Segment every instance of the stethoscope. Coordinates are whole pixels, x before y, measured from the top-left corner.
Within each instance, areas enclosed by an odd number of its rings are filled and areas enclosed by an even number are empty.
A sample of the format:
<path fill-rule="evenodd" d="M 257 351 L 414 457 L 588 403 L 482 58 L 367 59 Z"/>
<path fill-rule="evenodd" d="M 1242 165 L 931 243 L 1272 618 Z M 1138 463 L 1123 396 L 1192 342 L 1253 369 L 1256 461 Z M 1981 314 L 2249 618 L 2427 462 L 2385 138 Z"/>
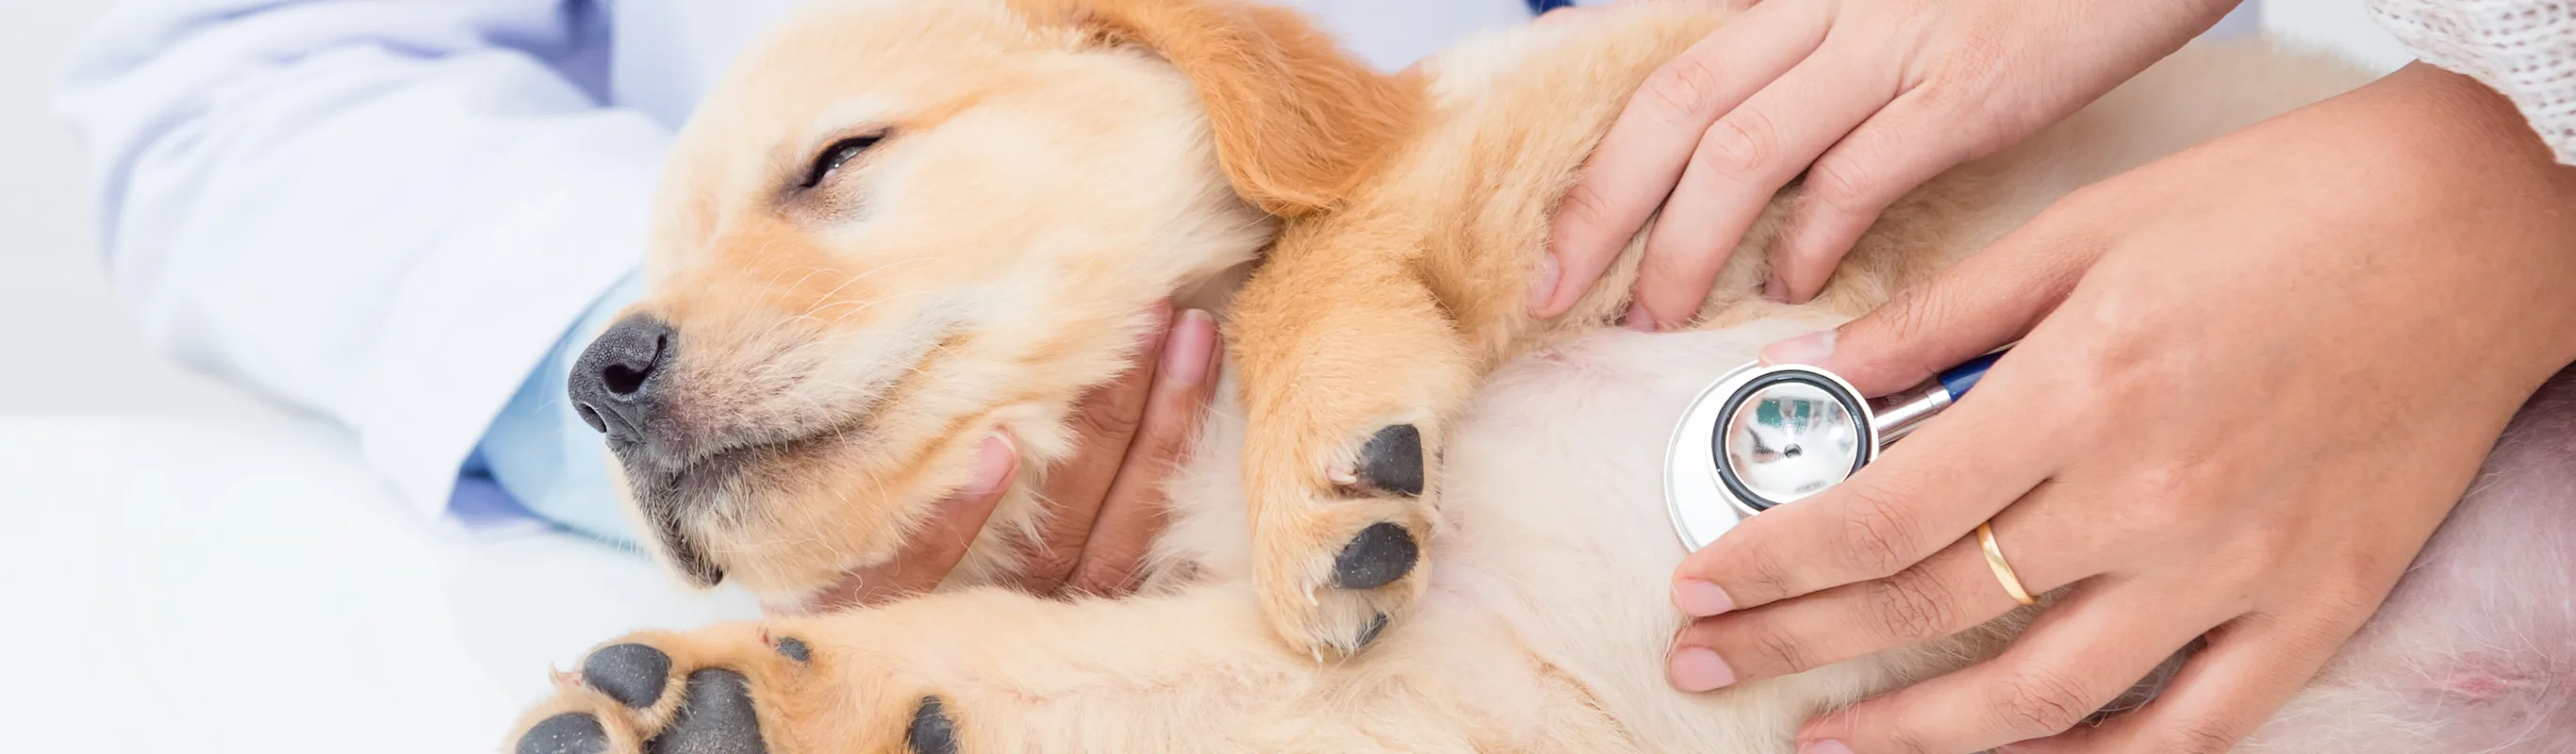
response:
<path fill-rule="evenodd" d="M 1967 393 L 2004 352 L 1998 351 L 1939 373 L 1933 381 L 1893 395 L 1869 401 L 1839 375 L 1815 366 L 1746 364 L 1721 376 L 1692 400 L 1670 441 L 1665 472 L 1666 499 L 1677 533 L 1690 551 L 1703 547 L 1742 519 L 1815 494 L 1846 479 L 1871 462 L 1889 444 L 1899 440 Z"/>

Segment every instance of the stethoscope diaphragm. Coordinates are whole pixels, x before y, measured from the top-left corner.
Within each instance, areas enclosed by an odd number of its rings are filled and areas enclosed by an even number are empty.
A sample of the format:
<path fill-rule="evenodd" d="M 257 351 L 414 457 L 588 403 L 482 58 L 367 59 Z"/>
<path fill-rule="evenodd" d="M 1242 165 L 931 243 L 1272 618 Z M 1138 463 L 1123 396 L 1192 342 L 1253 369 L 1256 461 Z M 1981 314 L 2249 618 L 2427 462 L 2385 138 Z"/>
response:
<path fill-rule="evenodd" d="M 1946 371 L 1923 386 L 1873 401 L 1837 374 L 1814 366 L 1747 364 L 1727 372 L 1701 391 L 1686 409 L 1669 442 L 1665 470 L 1665 495 L 1676 531 L 1688 550 L 1704 547 L 1745 517 L 1816 494 L 1846 479 L 1874 460 L 1884 446 L 1897 440 L 1965 394 L 2003 353 L 1999 351 Z"/>

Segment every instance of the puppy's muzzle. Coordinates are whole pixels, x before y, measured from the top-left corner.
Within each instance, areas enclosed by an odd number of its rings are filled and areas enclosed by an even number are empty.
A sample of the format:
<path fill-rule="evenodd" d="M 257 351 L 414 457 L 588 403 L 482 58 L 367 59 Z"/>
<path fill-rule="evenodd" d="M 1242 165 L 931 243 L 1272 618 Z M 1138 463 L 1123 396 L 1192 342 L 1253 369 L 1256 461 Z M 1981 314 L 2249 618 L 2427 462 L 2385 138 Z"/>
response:
<path fill-rule="evenodd" d="M 675 360 L 676 333 L 667 323 L 648 315 L 631 315 L 616 323 L 589 345 L 570 373 L 566 391 L 578 415 L 592 428 L 603 433 L 611 450 L 632 469 L 636 460 L 671 456 L 671 442 L 656 442 L 657 437 L 667 438 L 672 394 L 670 374 Z M 681 534 L 679 504 L 686 496 L 682 491 L 663 489 L 668 483 L 637 490 L 637 501 L 653 531 L 676 566 L 694 583 L 710 587 L 723 579 L 723 571 Z"/>

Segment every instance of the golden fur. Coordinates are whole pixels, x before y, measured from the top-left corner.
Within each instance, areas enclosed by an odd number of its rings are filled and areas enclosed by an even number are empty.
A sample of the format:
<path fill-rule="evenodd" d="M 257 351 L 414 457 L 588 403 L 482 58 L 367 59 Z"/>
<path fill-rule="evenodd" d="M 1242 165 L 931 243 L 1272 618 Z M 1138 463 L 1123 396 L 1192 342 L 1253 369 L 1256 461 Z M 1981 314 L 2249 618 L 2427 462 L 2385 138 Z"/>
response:
<path fill-rule="evenodd" d="M 1291 14 L 1231 0 L 830 0 L 783 26 L 701 108 L 672 159 L 654 237 L 651 295 L 637 305 L 675 330 L 669 434 L 698 460 L 684 469 L 627 470 L 658 552 L 699 584 L 727 577 L 780 604 L 800 604 L 848 569 L 884 562 L 968 474 L 978 441 L 997 428 L 1018 438 L 1025 472 L 943 592 L 880 608 L 635 638 L 671 653 L 675 681 L 699 667 L 730 667 L 750 678 L 769 752 L 899 752 L 918 703 L 941 698 L 969 751 L 1778 751 L 1806 715 L 1993 653 L 2010 622 L 1930 647 L 1899 651 L 1717 694 L 1684 696 L 1663 688 L 1659 652 L 1678 622 L 1661 589 L 1679 555 L 1652 492 L 1607 499 L 1630 475 L 1580 471 L 1541 434 L 1517 440 L 1503 429 L 1545 415 L 1540 391 L 1489 386 L 1490 374 L 1537 348 L 1561 362 L 1625 307 L 1637 246 L 1566 316 L 1539 322 L 1525 312 L 1550 210 L 1631 92 L 1657 93 L 1651 71 L 1726 18 L 1704 3 L 1629 2 L 1585 22 L 1517 29 L 1441 55 L 1417 79 L 1373 74 Z M 1950 172 L 1890 208 L 1811 305 L 1760 301 L 1763 254 L 1796 190 L 1786 191 L 1735 254 L 1701 313 L 1699 359 L 1742 358 L 1764 340 L 1851 317 L 1995 237 L 2077 186 L 2361 82 L 2342 64 L 2252 44 L 2188 50 L 2030 143 Z M 1197 455 L 1172 486 L 1174 526 L 1158 543 L 1148 594 L 1125 601 L 1052 601 L 978 587 L 1030 555 L 1043 467 L 1070 455 L 1072 404 L 1121 370 L 1159 299 L 1221 312 L 1233 366 Z M 1331 588 L 1334 559 L 1359 530 L 1392 521 L 1426 543 L 1424 561 L 1378 589 Z M 1353 487 L 1351 472 L 1374 432 L 1404 423 L 1419 427 L 1430 486 L 1416 497 Z M 570 682 L 526 722 L 573 710 L 599 716 L 622 753 L 672 723 L 672 700 L 638 711 Z M 863 132 L 886 134 L 876 147 L 813 189 L 796 185 L 820 149 Z M 1541 362 L 1505 382 L 1552 369 L 1611 394 L 1627 382 Z M 770 650 L 779 635 L 811 645 L 810 665 Z M 1669 415 L 1632 411 L 1588 418 L 1653 425 Z"/>

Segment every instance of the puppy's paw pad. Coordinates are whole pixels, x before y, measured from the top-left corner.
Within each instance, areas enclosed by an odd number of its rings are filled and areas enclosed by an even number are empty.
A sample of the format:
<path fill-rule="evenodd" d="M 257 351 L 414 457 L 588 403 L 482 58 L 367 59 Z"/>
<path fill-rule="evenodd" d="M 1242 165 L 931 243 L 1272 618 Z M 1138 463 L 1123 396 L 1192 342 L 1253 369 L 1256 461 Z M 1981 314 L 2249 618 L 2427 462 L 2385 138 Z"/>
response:
<path fill-rule="evenodd" d="M 1376 613 L 1351 646 L 1351 651 L 1355 652 L 1368 646 L 1378 639 L 1388 625 L 1390 619 L 1388 614 L 1382 613 Z"/>
<path fill-rule="evenodd" d="M 1314 550 L 1279 550 L 1278 555 L 1313 565 L 1312 579 L 1294 591 L 1274 592 L 1267 603 L 1281 635 L 1299 649 L 1314 653 L 1320 662 L 1328 656 L 1352 656 L 1372 646 L 1423 590 L 1426 578 L 1420 536 L 1403 524 L 1383 520 L 1368 524 L 1341 541 L 1338 550 L 1323 550 L 1332 556 L 1319 564 Z"/>
<path fill-rule="evenodd" d="M 1419 559 L 1419 546 L 1413 535 L 1401 526 L 1391 522 L 1381 522 L 1369 526 L 1347 543 L 1336 557 L 1333 571 L 1335 588 L 1360 590 L 1375 589 L 1397 581 L 1410 573 Z"/>
<path fill-rule="evenodd" d="M 797 709 L 796 696 L 835 693 L 804 668 L 811 649 L 798 639 L 773 640 L 754 627 L 738 625 L 689 634 L 646 633 L 594 650 L 582 659 L 577 673 L 558 675 L 560 687 L 503 750 L 512 754 L 767 754 L 762 702 L 785 702 L 784 709 Z M 771 725 L 790 725 L 784 717 L 767 721 Z"/>
<path fill-rule="evenodd" d="M 711 668 L 695 671 L 688 676 L 679 710 L 670 725 L 646 745 L 649 754 L 765 754 L 766 748 L 763 741 L 748 679 L 735 671 Z"/>
<path fill-rule="evenodd" d="M 925 696 L 919 702 L 905 737 L 907 745 L 913 754 L 957 754 L 958 748 L 955 722 L 946 711 L 944 703 L 937 696 Z"/>
<path fill-rule="evenodd" d="M 550 717 L 531 727 L 513 750 L 515 754 L 605 754 L 610 750 L 611 740 L 599 719 L 587 713 L 567 712 Z"/>
<path fill-rule="evenodd" d="M 582 683 L 631 708 L 649 708 L 659 701 L 669 681 L 672 659 L 668 654 L 645 644 L 625 643 L 599 649 L 584 660 L 581 670 Z"/>
<path fill-rule="evenodd" d="M 1330 476 L 1335 484 L 1360 493 L 1384 493 L 1416 498 L 1423 494 L 1426 479 L 1422 437 L 1419 428 L 1409 423 L 1383 427 L 1363 444 L 1354 465 L 1336 468 Z"/>
<path fill-rule="evenodd" d="M 810 648 L 802 640 L 792 637 L 781 637 L 771 643 L 772 649 L 781 656 L 799 664 L 805 664 L 810 662 Z"/>
<path fill-rule="evenodd" d="M 1403 423 L 1361 426 L 1337 447 L 1298 446 L 1294 440 L 1281 440 L 1276 458 L 1328 459 L 1320 486 L 1311 468 L 1248 469 L 1255 515 L 1254 544 L 1259 560 L 1256 571 L 1266 616 L 1289 646 L 1317 657 L 1354 655 L 1370 645 L 1422 595 L 1428 583 L 1425 545 L 1436 520 L 1438 427 Z M 1326 433 L 1282 432 L 1276 434 L 1312 437 Z"/>

